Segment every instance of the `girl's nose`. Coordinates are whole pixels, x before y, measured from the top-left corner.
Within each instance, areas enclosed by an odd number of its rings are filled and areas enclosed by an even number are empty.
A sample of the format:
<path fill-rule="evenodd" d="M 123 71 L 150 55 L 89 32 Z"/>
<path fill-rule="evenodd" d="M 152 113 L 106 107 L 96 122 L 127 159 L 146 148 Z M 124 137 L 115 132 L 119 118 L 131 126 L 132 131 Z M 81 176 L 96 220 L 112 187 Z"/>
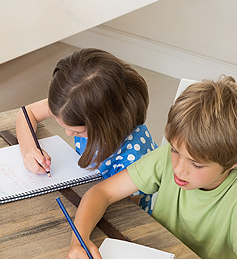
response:
<path fill-rule="evenodd" d="M 68 130 L 70 129 L 65 129 L 65 132 L 67 136 L 74 136 L 74 131 Z"/>
<path fill-rule="evenodd" d="M 80 136 L 83 137 L 87 138 L 87 131 L 80 133 Z"/>

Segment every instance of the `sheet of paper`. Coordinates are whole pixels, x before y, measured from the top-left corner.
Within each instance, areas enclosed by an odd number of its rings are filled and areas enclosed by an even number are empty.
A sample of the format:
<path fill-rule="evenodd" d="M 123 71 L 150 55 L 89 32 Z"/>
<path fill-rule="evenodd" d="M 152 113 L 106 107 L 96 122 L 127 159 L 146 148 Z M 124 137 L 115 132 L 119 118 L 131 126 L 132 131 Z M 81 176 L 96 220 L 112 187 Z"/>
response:
<path fill-rule="evenodd" d="M 103 259 L 171 259 L 176 258 L 174 254 L 169 253 L 159 250 L 141 245 L 130 242 L 115 239 L 107 238 L 106 238 L 101 245 L 99 249 L 101 255 Z"/>
<path fill-rule="evenodd" d="M 19 145 L 10 146 L 0 149 L 0 197 L 27 192 L 33 190 L 39 190 L 44 187 L 53 185 L 56 186 L 60 183 L 64 182 L 69 181 L 90 175 L 93 175 L 97 172 L 84 169 L 80 168 L 78 165 L 79 156 L 74 149 L 58 136 L 53 136 L 39 140 L 40 146 L 50 155 L 52 159 L 51 164 L 51 178 L 47 174 L 41 175 L 32 173 L 26 169 L 23 164 L 23 159 L 21 155 Z"/>

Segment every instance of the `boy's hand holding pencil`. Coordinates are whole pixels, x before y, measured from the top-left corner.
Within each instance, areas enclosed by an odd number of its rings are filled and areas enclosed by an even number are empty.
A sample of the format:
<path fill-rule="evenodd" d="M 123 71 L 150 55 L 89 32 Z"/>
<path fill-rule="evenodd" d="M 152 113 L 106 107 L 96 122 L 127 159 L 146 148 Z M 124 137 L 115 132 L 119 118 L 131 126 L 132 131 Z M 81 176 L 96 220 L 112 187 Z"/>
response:
<path fill-rule="evenodd" d="M 75 245 L 71 244 L 69 251 L 69 253 L 67 257 L 69 259 L 87 259 L 89 258 L 86 252 L 81 245 L 80 245 L 78 241 Z M 91 253 L 92 257 L 95 259 L 102 259 L 102 258 L 97 247 L 96 246 L 91 240 L 84 240 L 88 248 Z"/>
<path fill-rule="evenodd" d="M 86 240 L 81 237 L 81 235 L 77 229 L 75 225 L 71 219 L 68 213 L 59 197 L 56 200 L 66 218 L 72 229 L 74 233 L 74 236 L 72 237 L 72 241 L 68 256 L 69 259 L 79 259 L 77 258 L 83 259 L 87 259 L 87 258 L 91 259 L 95 258 L 97 259 L 101 259 L 101 256 L 97 248 L 92 241 L 89 240 L 89 238 Z"/>

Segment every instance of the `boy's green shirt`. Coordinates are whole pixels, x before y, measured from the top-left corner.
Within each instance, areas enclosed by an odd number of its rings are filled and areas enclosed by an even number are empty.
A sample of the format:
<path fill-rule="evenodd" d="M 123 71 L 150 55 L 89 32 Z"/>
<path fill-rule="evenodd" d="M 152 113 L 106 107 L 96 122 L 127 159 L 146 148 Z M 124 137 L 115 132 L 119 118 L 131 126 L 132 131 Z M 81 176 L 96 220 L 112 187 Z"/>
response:
<path fill-rule="evenodd" d="M 137 188 L 148 194 L 154 193 L 155 191 L 159 190 L 152 214 L 154 218 L 202 258 L 237 258 L 237 168 L 233 169 L 225 181 L 215 189 L 211 191 L 204 191 L 199 189 L 191 190 L 182 190 L 174 181 L 174 177 L 172 169 L 170 145 L 166 144 L 149 153 L 139 160 L 128 167 L 128 171 Z"/>

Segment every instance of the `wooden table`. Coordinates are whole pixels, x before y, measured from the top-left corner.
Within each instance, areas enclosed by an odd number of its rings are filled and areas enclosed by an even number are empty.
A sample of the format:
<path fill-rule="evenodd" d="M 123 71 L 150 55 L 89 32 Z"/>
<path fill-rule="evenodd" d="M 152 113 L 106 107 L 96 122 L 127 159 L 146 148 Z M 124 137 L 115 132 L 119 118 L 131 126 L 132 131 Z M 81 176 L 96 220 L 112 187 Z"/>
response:
<path fill-rule="evenodd" d="M 68 212 L 73 219 L 77 208 L 60 193 L 60 191 L 50 193 L 27 199 L 0 205 L 0 258 L 66 258 L 69 249 L 71 236 L 72 232 L 70 227 L 55 200 L 56 197 L 60 197 Z M 127 198 L 110 206 L 103 217 L 130 241 L 155 248 L 175 254 L 176 258 L 200 258 L 161 225 L 129 199 Z M 15 135 L 15 119 L 18 109 L 0 113 L 0 130 L 9 130 Z M 91 238 L 94 243 L 99 247 L 106 236 L 97 226 L 92 233 Z M 99 181 L 77 186 L 70 188 L 81 196 L 92 186 Z M 37 128 L 37 135 L 39 139 L 45 137 L 52 136 L 42 124 Z M 8 145 L 4 140 L 0 140 L 0 148 Z"/>

